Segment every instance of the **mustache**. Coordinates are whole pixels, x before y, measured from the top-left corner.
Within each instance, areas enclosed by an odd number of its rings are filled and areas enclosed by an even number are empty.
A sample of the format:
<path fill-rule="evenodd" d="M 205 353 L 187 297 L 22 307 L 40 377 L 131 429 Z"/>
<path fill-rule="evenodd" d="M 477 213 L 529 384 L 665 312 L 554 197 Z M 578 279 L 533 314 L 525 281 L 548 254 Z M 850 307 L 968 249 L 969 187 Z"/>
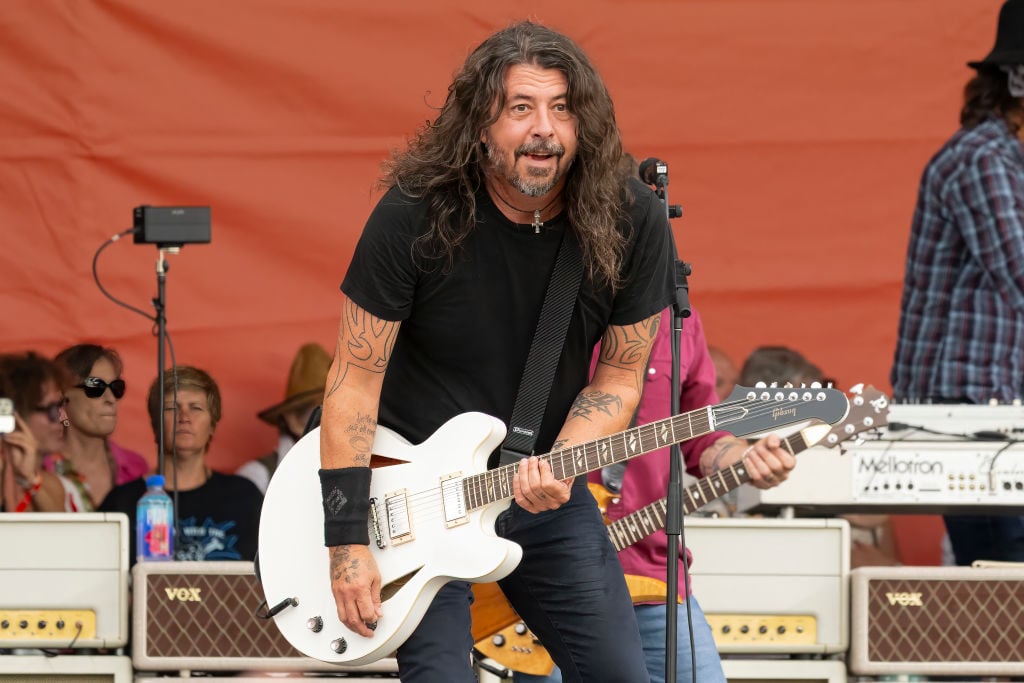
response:
<path fill-rule="evenodd" d="M 515 150 L 515 158 L 525 155 L 545 155 L 561 157 L 565 152 L 565 147 L 555 142 L 536 141 L 536 142 L 524 144 Z"/>

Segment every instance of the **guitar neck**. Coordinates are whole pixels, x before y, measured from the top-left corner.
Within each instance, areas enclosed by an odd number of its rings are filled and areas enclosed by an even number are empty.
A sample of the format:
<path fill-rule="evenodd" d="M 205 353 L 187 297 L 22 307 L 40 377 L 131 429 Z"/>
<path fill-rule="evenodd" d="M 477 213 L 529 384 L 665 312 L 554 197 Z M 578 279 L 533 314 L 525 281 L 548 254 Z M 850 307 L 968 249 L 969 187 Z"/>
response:
<path fill-rule="evenodd" d="M 606 437 L 539 456 L 548 462 L 555 478 L 565 480 L 647 453 L 714 431 L 711 406 L 637 427 Z M 514 496 L 512 482 L 518 471 L 518 464 L 514 463 L 465 478 L 462 483 L 467 510 L 473 510 Z"/>
<path fill-rule="evenodd" d="M 666 526 L 668 512 L 667 498 L 662 498 L 626 516 L 608 524 L 608 534 L 617 552 L 636 543 Z M 724 495 L 752 479 L 743 460 L 726 469 L 720 470 L 700 479 L 685 489 L 682 502 L 682 514 L 689 514 L 713 500 Z M 810 447 L 802 432 L 798 432 L 782 440 L 782 447 L 790 451 L 794 455 Z"/>

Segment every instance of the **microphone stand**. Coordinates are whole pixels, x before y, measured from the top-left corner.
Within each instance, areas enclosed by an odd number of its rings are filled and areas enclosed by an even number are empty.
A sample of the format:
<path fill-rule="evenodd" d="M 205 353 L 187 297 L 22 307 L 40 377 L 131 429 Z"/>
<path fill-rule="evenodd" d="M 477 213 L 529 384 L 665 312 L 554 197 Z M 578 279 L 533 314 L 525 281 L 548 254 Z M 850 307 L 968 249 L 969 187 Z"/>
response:
<path fill-rule="evenodd" d="M 165 245 L 158 245 L 158 256 L 156 264 L 157 284 L 157 297 L 152 300 L 156 315 L 158 345 L 157 352 L 157 386 L 159 387 L 161 406 L 160 414 L 162 415 L 164 401 L 163 390 L 165 379 L 165 348 L 167 336 L 165 311 L 166 307 L 166 275 L 168 268 L 166 253 L 178 253 L 179 248 Z M 158 421 L 157 434 L 157 472 L 162 474 L 164 470 L 165 450 L 165 426 L 162 417 Z"/>
<path fill-rule="evenodd" d="M 159 397 L 159 409 L 157 423 L 157 473 L 163 475 L 165 462 L 165 445 L 166 441 L 164 413 L 166 402 L 165 387 L 165 348 L 168 338 L 166 326 L 166 274 L 169 267 L 166 258 L 167 254 L 176 254 L 180 252 L 181 245 L 158 243 L 158 256 L 156 264 L 157 284 L 157 297 L 152 300 L 156 315 L 158 345 L 157 354 L 158 371 L 156 379 Z M 179 495 L 177 481 L 177 462 L 172 460 L 173 474 L 172 488 L 174 537 L 176 543 L 179 536 Z M 177 405 L 175 396 L 173 410 L 173 425 L 177 425 Z"/>
<path fill-rule="evenodd" d="M 667 570 L 665 662 L 665 683 L 676 683 L 678 651 L 677 647 L 678 615 L 676 606 L 678 591 L 678 568 L 681 549 L 685 548 L 683 529 L 682 498 L 683 494 L 682 457 L 680 445 L 677 441 L 670 446 L 670 464 L 667 500 L 666 534 L 667 538 Z M 673 303 L 671 394 L 671 415 L 678 415 L 680 411 L 681 362 L 680 353 L 683 319 L 691 315 L 688 292 L 689 288 L 687 277 L 691 271 L 690 264 L 680 261 L 677 256 L 675 263 L 675 299 Z M 664 205 L 667 219 L 671 219 L 674 214 L 681 215 L 681 211 L 669 204 L 667 196 L 667 165 L 663 173 L 661 167 L 655 179 L 656 192 Z M 689 596 L 689 568 L 685 552 L 683 550 L 685 595 Z M 691 670 L 696 680 L 696 665 L 694 649 L 691 645 Z M 687 614 L 689 627 L 692 634 L 692 619 L 689 602 L 687 598 Z M 678 254 L 671 231 L 674 253 Z"/>

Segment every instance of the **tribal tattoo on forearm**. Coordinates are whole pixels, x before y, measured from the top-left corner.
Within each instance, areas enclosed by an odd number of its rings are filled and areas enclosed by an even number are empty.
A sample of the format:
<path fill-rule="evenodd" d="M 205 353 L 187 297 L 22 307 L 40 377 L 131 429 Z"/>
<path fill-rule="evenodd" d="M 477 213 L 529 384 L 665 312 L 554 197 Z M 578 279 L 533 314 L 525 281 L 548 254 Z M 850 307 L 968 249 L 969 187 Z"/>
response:
<path fill-rule="evenodd" d="M 373 373 L 383 373 L 386 369 L 399 327 L 399 322 L 380 320 L 346 298 L 343 311 L 336 348 L 336 358 L 345 358 L 350 360 L 337 362 L 334 375 L 328 383 L 327 397 L 333 394 L 342 384 L 351 368 Z"/>
<path fill-rule="evenodd" d="M 570 417 L 578 417 L 589 420 L 594 413 L 602 413 L 609 416 L 616 416 L 622 412 L 622 400 L 620 396 L 599 391 L 593 391 L 580 394 L 571 406 Z"/>
<path fill-rule="evenodd" d="M 660 314 L 631 325 L 609 327 L 602 340 L 599 362 L 616 367 L 633 370 L 636 380 L 636 389 L 641 390 L 643 383 L 643 375 L 648 357 L 659 327 L 661 318 Z"/>

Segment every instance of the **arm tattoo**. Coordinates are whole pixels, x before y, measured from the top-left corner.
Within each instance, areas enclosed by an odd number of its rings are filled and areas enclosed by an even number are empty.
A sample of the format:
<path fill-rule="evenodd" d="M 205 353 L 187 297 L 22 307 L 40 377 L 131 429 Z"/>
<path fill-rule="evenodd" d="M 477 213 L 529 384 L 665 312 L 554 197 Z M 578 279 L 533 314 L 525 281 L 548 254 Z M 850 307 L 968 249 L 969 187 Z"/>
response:
<path fill-rule="evenodd" d="M 350 559 L 350 552 L 348 546 L 338 546 L 330 549 L 330 571 L 332 581 L 342 580 L 346 583 L 351 583 L 355 572 L 359 567 L 359 561 Z"/>
<path fill-rule="evenodd" d="M 607 365 L 633 371 L 637 389 L 642 390 L 644 373 L 654 340 L 660 325 L 660 313 L 633 325 L 619 326 L 610 326 L 603 337 L 599 362 Z"/>
<path fill-rule="evenodd" d="M 355 360 L 337 364 L 335 376 L 330 379 L 327 395 L 333 394 L 343 382 L 351 367 L 373 373 L 383 373 L 387 366 L 395 341 L 399 323 L 378 319 L 346 298 L 336 348 L 336 358 L 341 358 L 342 347 L 348 352 L 344 355 Z"/>
<path fill-rule="evenodd" d="M 706 474 L 710 474 L 714 472 L 719 471 L 722 467 L 721 463 L 726 454 L 735 443 L 733 442 L 727 442 L 717 446 L 713 452 L 713 455 Z"/>
<path fill-rule="evenodd" d="M 570 416 L 583 418 L 589 420 L 591 415 L 595 412 L 599 412 L 609 416 L 617 416 L 622 410 L 622 400 L 619 396 L 598 391 L 594 391 L 580 394 L 576 399 L 570 409 Z"/>
<path fill-rule="evenodd" d="M 349 442 L 355 453 L 353 466 L 368 466 L 371 460 L 373 439 L 377 425 L 376 421 L 371 415 L 363 414 L 358 414 L 355 421 L 346 429 L 349 435 Z"/>
<path fill-rule="evenodd" d="M 617 366 L 631 366 L 642 362 L 647 356 L 660 324 L 660 314 L 632 325 L 609 327 L 602 344 L 600 361 Z"/>

